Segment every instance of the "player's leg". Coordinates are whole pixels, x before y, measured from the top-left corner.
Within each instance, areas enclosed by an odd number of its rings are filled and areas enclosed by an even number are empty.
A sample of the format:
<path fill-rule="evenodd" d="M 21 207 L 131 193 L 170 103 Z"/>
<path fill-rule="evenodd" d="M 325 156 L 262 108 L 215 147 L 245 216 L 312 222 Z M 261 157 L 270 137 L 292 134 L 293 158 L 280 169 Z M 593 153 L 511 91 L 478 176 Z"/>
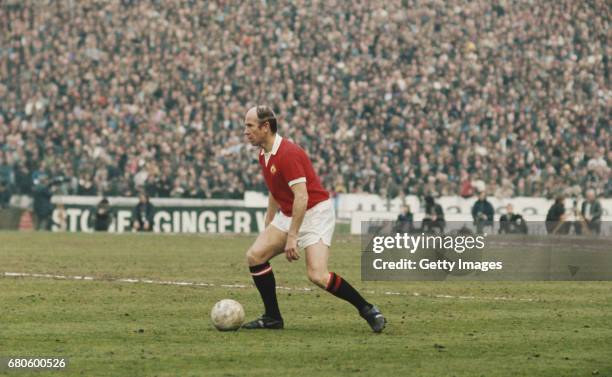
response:
<path fill-rule="evenodd" d="M 246 324 L 242 327 L 249 329 L 268 328 L 283 328 L 283 323 L 278 304 L 276 292 L 276 284 L 274 275 L 269 260 L 275 256 L 283 252 L 286 241 L 287 234 L 273 225 L 269 225 L 258 237 L 246 253 L 247 263 L 255 285 L 259 292 L 265 307 L 265 312 L 262 317 Z"/>
<path fill-rule="evenodd" d="M 386 321 L 380 312 L 377 307 L 367 302 L 357 290 L 337 273 L 328 271 L 329 248 L 321 239 L 317 242 L 305 247 L 306 261 L 308 277 L 313 283 L 326 290 L 335 296 L 349 302 L 358 310 L 360 314 L 369 324 L 374 332 L 380 332 L 384 327 Z"/>
<path fill-rule="evenodd" d="M 305 248 L 307 271 L 309 280 L 315 284 L 336 296 L 349 302 L 359 311 L 366 309 L 372 306 L 350 284 L 337 273 L 328 271 L 329 247 L 321 240 L 316 243 Z"/>
<path fill-rule="evenodd" d="M 247 251 L 246 255 L 247 263 L 250 267 L 266 262 L 279 254 L 283 253 L 287 238 L 287 233 L 270 224 L 257 238 L 255 241 Z"/>

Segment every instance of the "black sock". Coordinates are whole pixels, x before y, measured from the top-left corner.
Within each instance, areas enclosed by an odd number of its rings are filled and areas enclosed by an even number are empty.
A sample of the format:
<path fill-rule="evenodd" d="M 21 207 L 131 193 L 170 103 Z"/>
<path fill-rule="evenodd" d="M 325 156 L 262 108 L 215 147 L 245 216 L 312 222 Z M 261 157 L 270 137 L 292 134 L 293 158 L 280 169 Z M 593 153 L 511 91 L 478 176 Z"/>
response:
<path fill-rule="evenodd" d="M 371 306 L 359 293 L 356 289 L 351 286 L 347 281 L 343 279 L 338 275 L 330 271 L 330 278 L 327 285 L 326 290 L 336 296 L 349 302 L 357 308 L 360 312 L 366 308 Z"/>
<path fill-rule="evenodd" d="M 265 311 L 265 315 L 277 319 L 282 319 L 278 305 L 276 293 L 276 284 L 274 275 L 270 264 L 267 262 L 259 265 L 249 267 L 252 277 L 264 303 Z"/>

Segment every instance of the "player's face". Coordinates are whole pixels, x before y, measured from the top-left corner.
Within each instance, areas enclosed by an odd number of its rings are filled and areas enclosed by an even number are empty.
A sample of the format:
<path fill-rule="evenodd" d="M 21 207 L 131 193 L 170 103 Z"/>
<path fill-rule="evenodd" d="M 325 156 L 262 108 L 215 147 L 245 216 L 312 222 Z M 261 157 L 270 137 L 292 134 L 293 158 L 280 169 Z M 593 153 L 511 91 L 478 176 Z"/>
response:
<path fill-rule="evenodd" d="M 256 146 L 261 146 L 265 139 L 265 132 L 266 128 L 259 124 L 257 119 L 256 112 L 249 110 L 245 118 L 245 125 L 244 134 L 247 138 L 251 145 Z"/>

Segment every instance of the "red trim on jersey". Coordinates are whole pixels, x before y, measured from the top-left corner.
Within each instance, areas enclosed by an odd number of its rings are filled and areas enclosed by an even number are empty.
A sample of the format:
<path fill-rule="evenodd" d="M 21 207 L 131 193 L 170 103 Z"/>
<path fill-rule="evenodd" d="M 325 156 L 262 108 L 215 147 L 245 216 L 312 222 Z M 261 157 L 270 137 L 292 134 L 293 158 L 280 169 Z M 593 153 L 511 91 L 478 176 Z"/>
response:
<path fill-rule="evenodd" d="M 259 153 L 259 162 L 268 188 L 271 194 L 279 205 L 282 213 L 291 218 L 294 196 L 293 192 L 288 183 L 297 179 L 304 177 L 306 180 L 306 185 L 308 196 L 307 210 L 321 202 L 330 198 L 329 194 L 322 186 L 319 178 L 316 174 L 309 158 L 305 151 L 295 144 L 285 139 L 282 139 L 276 153 L 271 154 L 267 164 L 266 165 L 264 153 Z"/>

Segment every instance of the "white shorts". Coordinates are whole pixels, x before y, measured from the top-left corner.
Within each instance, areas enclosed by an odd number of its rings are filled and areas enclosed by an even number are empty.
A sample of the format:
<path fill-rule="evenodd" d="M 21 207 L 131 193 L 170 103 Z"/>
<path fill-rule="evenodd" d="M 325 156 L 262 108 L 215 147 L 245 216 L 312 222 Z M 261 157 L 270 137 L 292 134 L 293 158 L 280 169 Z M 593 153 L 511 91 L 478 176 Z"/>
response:
<path fill-rule="evenodd" d="M 335 227 L 335 213 L 332 200 L 328 199 L 315 205 L 315 206 L 307 210 L 298 234 L 298 248 L 304 248 L 317 243 L 321 240 L 326 245 L 330 247 Z M 279 211 L 275 216 L 271 224 L 283 232 L 287 233 L 290 228 L 292 218 L 285 215 Z"/>

